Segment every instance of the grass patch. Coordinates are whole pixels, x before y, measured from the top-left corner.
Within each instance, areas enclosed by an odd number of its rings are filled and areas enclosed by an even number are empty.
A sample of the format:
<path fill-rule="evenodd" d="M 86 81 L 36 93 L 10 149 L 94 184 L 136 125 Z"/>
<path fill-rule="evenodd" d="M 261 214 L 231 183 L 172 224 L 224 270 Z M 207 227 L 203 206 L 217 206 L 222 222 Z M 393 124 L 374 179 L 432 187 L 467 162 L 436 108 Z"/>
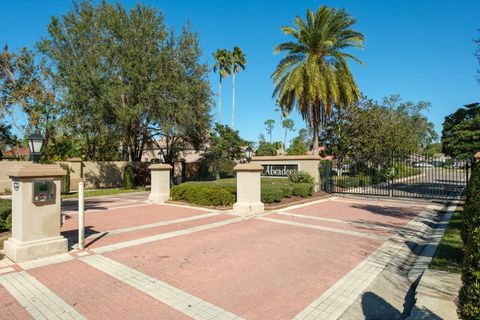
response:
<path fill-rule="evenodd" d="M 110 189 L 89 190 L 85 190 L 84 194 L 85 198 L 90 197 L 100 196 L 113 195 L 125 193 L 138 192 L 144 192 L 149 190 L 146 188 L 127 189 L 115 188 L 108 188 Z M 63 199 L 78 198 L 78 192 L 73 192 L 66 194 L 62 194 L 61 197 Z"/>
<path fill-rule="evenodd" d="M 461 237 L 461 233 L 462 221 L 461 216 L 463 211 L 463 207 L 457 207 L 457 209 L 452 216 L 447 229 L 438 247 L 434 257 L 429 267 L 432 269 L 440 270 L 457 273 L 461 273 L 462 269 L 464 254 L 464 246 Z"/>

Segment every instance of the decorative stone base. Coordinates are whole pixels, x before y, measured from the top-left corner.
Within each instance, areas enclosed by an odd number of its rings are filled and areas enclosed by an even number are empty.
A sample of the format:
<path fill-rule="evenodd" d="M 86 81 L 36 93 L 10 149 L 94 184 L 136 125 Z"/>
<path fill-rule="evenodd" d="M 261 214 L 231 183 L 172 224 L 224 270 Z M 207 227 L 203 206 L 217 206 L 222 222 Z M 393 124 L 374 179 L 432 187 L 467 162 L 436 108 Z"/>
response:
<path fill-rule="evenodd" d="M 148 197 L 148 200 L 153 203 L 160 204 L 164 203 L 165 201 L 169 200 L 170 196 L 169 193 L 150 193 Z"/>
<path fill-rule="evenodd" d="M 238 202 L 234 204 L 233 209 L 234 213 L 244 215 L 251 215 L 264 212 L 264 204 L 260 202 L 256 203 L 240 203 Z"/>
<path fill-rule="evenodd" d="M 62 236 L 52 237 L 34 241 L 24 242 L 23 243 L 11 238 L 4 242 L 4 253 L 8 258 L 17 263 L 33 260 L 49 256 L 66 253 L 68 252 L 68 244 L 67 239 Z"/>

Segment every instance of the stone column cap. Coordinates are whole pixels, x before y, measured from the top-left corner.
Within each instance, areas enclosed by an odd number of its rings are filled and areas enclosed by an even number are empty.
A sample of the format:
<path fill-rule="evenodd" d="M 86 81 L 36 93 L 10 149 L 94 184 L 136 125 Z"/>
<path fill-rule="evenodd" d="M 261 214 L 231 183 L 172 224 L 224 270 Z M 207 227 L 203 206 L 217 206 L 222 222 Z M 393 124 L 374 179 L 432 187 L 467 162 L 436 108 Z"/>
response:
<path fill-rule="evenodd" d="M 173 167 L 169 164 L 152 164 L 147 168 L 150 170 L 171 170 Z"/>
<path fill-rule="evenodd" d="M 69 162 L 81 162 L 83 161 L 82 158 L 78 157 L 73 157 L 66 160 Z"/>
<path fill-rule="evenodd" d="M 263 166 L 262 166 L 258 164 L 248 163 L 244 164 L 238 164 L 234 167 L 234 171 L 237 172 L 243 172 L 247 171 L 248 172 L 261 172 L 264 170 Z"/>
<path fill-rule="evenodd" d="M 66 174 L 65 170 L 56 164 L 37 164 L 29 163 L 31 164 L 26 164 L 15 167 L 8 171 L 7 174 L 11 177 L 54 177 L 65 176 Z"/>

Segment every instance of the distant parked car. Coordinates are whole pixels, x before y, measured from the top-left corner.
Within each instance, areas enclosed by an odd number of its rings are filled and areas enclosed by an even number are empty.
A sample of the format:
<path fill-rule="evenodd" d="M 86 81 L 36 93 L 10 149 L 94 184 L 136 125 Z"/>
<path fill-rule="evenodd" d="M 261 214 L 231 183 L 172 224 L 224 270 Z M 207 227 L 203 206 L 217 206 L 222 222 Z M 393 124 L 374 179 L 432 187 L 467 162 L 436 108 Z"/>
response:
<path fill-rule="evenodd" d="M 430 163 L 424 162 L 413 162 L 412 165 L 414 167 L 432 167 L 434 166 Z"/>

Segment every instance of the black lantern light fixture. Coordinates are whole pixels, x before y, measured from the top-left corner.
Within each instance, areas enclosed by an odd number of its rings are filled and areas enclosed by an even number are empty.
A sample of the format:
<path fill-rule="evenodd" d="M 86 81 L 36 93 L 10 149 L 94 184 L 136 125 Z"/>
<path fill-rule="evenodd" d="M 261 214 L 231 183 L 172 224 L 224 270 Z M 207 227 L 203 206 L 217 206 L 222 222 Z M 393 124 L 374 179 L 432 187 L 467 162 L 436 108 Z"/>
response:
<path fill-rule="evenodd" d="M 41 155 L 41 151 L 44 141 L 44 139 L 42 135 L 38 133 L 34 133 L 29 136 L 28 141 L 29 150 L 32 158 L 33 163 L 38 163 L 40 159 Z"/>
<path fill-rule="evenodd" d="M 248 163 L 250 163 L 252 159 L 253 153 L 252 147 L 248 146 L 245 151 L 246 159 Z"/>
<path fill-rule="evenodd" d="M 161 164 L 165 163 L 165 156 L 163 152 L 164 151 L 160 151 L 159 156 L 159 163 L 163 163 Z"/>

